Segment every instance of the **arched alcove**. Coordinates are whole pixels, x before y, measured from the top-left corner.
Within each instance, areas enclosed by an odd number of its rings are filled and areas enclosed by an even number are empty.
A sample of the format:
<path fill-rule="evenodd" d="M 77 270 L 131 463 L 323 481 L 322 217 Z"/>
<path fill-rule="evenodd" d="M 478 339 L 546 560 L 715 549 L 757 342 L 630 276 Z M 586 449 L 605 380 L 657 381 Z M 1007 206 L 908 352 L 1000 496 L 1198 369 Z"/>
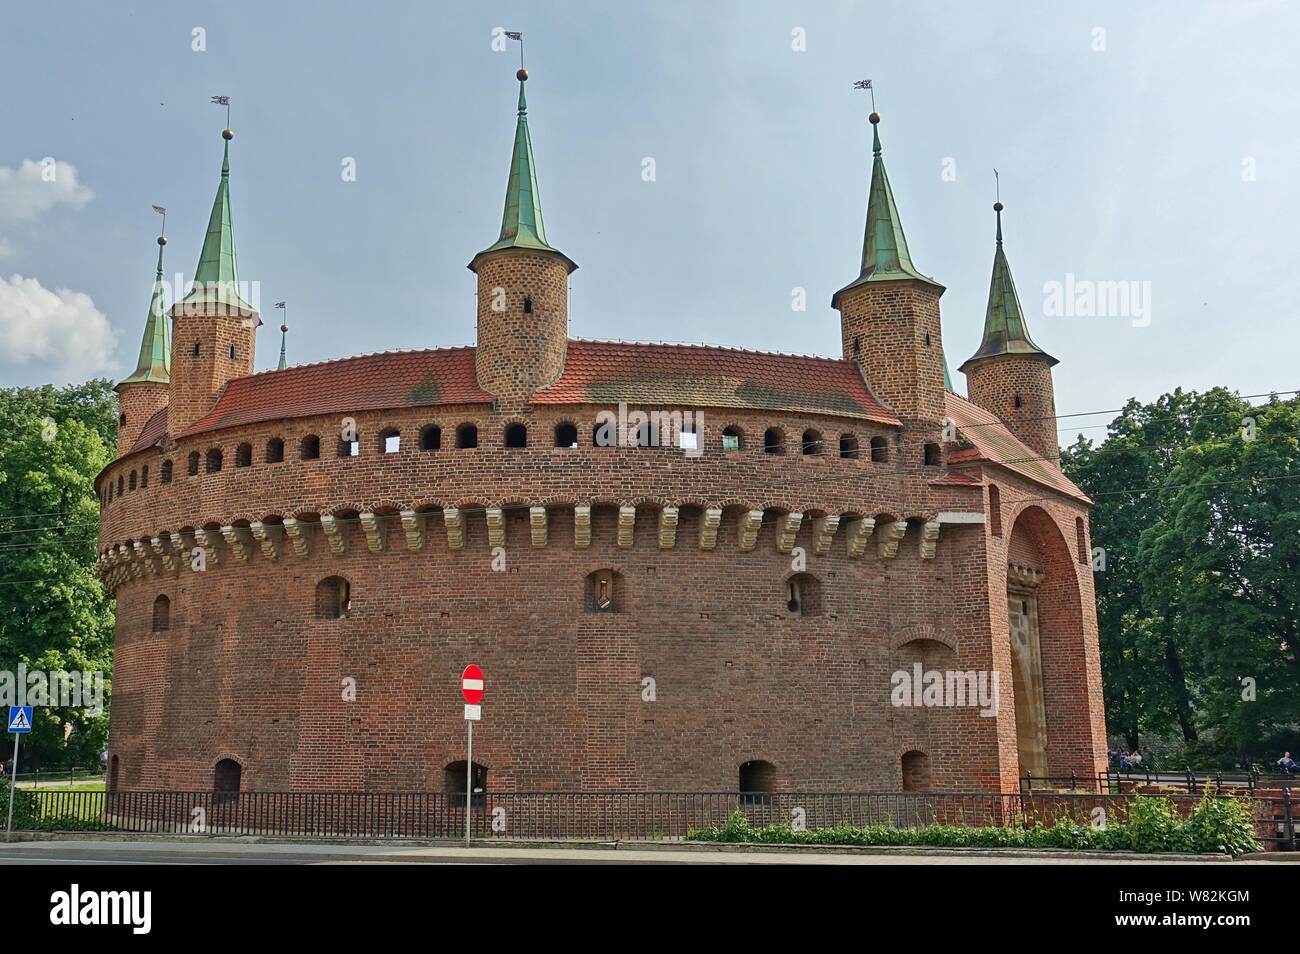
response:
<path fill-rule="evenodd" d="M 1008 636 L 1010 643 L 1017 741 L 1021 778 L 1026 774 L 1061 776 L 1073 771 L 1085 776 L 1094 772 L 1098 727 L 1089 703 L 1100 687 L 1089 686 L 1089 655 L 1093 650 L 1086 638 L 1078 576 L 1071 548 L 1059 526 L 1046 510 L 1034 504 L 1017 513 L 1009 535 L 1007 580 Z"/>

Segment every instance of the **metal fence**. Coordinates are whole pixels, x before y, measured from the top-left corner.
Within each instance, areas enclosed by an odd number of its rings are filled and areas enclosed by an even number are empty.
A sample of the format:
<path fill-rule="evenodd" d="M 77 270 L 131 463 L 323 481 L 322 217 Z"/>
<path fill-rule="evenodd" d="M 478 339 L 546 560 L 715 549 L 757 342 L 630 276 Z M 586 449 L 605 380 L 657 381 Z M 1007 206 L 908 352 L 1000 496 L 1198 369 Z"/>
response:
<path fill-rule="evenodd" d="M 485 839 L 681 840 L 691 831 L 722 825 L 738 810 L 755 827 L 801 820 L 807 828 L 882 825 L 911 829 L 939 823 L 969 827 L 1050 824 L 1064 817 L 1088 825 L 1100 807 L 1112 823 L 1125 820 L 1139 794 L 1024 791 L 1017 793 L 813 793 L 529 792 L 477 794 L 469 814 L 472 836 Z M 438 839 L 463 837 L 465 829 L 464 795 L 436 793 L 292 792 L 56 791 L 28 790 L 28 810 L 15 818 L 16 826 L 45 830 L 93 830 L 177 834 L 194 833 L 271 836 Z M 1256 836 L 1264 845 L 1281 850 L 1295 850 L 1295 818 L 1289 789 L 1275 794 L 1241 792 L 1253 804 Z M 1167 795 L 1179 815 L 1189 815 L 1201 797 L 1193 794 Z"/>
<path fill-rule="evenodd" d="M 1021 779 L 1021 792 L 1067 789 L 1071 791 L 1105 793 L 1172 793 L 1201 794 L 1205 792 L 1243 790 L 1252 794 L 1257 790 L 1272 793 L 1300 787 L 1300 777 L 1288 774 L 1171 772 L 1143 771 L 1112 771 L 1095 774 L 1080 774 L 1037 776 L 1028 774 Z"/>
<path fill-rule="evenodd" d="M 22 769 L 16 777 L 20 787 L 32 784 L 47 784 L 65 783 L 70 785 L 80 782 L 102 779 L 104 775 L 104 769 L 100 767 L 84 766 L 43 766 L 33 770 Z M 9 759 L 4 764 L 9 768 Z M 7 771 L 3 777 L 9 777 Z"/>

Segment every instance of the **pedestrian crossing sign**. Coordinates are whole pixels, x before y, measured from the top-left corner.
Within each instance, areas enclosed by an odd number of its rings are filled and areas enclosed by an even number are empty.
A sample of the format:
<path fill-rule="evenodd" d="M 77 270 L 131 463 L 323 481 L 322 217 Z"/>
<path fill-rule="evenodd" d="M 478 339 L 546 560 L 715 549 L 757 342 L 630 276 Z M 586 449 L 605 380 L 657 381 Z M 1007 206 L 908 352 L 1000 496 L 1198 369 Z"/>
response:
<path fill-rule="evenodd" d="M 30 733 L 32 726 L 32 706 L 9 706 L 8 724 L 8 733 Z"/>

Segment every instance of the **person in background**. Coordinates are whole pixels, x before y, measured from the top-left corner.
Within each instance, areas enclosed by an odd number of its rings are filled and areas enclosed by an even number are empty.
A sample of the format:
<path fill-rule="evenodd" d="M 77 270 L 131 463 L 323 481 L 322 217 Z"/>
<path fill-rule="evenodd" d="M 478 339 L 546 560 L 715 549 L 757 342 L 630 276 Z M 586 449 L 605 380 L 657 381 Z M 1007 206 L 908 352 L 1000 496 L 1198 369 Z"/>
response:
<path fill-rule="evenodd" d="M 1287 775 L 1294 775 L 1300 773 L 1300 763 L 1295 762 L 1291 756 L 1291 754 L 1288 750 L 1276 763 Z"/>

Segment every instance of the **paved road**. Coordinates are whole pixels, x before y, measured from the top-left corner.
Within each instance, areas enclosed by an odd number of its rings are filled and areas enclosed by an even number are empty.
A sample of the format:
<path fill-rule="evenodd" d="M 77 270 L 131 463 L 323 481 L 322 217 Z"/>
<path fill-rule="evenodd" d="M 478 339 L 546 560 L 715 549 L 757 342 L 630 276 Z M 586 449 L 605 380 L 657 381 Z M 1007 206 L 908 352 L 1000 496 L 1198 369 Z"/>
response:
<path fill-rule="evenodd" d="M 790 851 L 703 850 L 639 847 L 483 847 L 262 843 L 209 839 L 142 841 L 71 840 L 0 843 L 0 864 L 295 864 L 692 864 L 939 865 L 1114 864 L 1143 865 L 1230 864 L 1225 860 L 1200 860 L 1146 857 L 1103 859 L 1074 856 L 1048 857 L 1023 854 L 964 853 L 959 855 L 912 853 L 814 853 Z M 1269 862 L 1237 861 L 1233 865 Z"/>

